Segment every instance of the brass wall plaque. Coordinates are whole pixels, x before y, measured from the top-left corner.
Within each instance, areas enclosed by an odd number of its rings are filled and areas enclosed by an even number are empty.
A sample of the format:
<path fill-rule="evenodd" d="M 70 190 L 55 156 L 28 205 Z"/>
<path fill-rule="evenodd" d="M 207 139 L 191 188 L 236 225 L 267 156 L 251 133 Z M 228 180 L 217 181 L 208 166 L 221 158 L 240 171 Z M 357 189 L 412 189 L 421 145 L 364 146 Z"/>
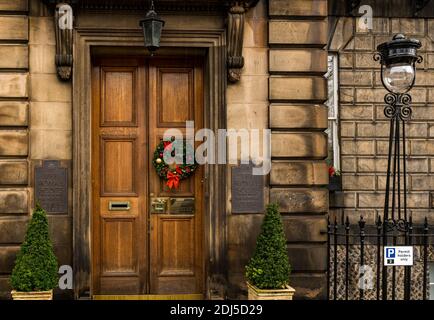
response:
<path fill-rule="evenodd" d="M 156 214 L 168 213 L 167 212 L 167 205 L 169 198 L 151 198 L 151 213 Z"/>
<path fill-rule="evenodd" d="M 40 205 L 49 213 L 68 214 L 68 169 L 60 166 L 60 161 L 54 160 L 45 160 L 41 167 L 35 167 L 34 177 L 35 179 L 35 201 L 39 201 Z"/>
<path fill-rule="evenodd" d="M 175 214 L 193 214 L 195 210 L 195 198 L 170 198 L 170 213 Z"/>
<path fill-rule="evenodd" d="M 246 165 L 248 164 L 232 168 L 231 193 L 232 213 L 260 213 L 264 211 L 264 176 L 260 175 L 253 175 L 252 173 L 253 165 Z"/>

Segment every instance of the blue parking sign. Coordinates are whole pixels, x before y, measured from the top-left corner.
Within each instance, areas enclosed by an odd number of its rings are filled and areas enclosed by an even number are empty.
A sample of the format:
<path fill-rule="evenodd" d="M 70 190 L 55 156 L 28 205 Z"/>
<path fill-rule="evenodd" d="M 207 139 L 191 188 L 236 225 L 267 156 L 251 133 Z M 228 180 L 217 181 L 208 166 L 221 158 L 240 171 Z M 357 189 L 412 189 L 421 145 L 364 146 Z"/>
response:
<path fill-rule="evenodd" d="M 386 248 L 386 258 L 395 258 L 395 248 Z"/>
<path fill-rule="evenodd" d="M 384 257 L 384 266 L 413 266 L 413 246 L 385 246 L 383 251 Z"/>

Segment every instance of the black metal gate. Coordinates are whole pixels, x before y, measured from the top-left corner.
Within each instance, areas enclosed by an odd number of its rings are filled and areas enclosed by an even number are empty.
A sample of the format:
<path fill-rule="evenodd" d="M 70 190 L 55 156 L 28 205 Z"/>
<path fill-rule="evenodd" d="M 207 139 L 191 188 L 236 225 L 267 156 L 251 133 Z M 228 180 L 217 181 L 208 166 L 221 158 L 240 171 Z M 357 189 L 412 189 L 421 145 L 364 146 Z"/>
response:
<path fill-rule="evenodd" d="M 336 219 L 332 222 L 328 221 L 328 259 L 327 291 L 328 299 L 335 300 L 371 299 L 378 300 L 427 300 L 429 296 L 429 284 L 428 261 L 432 259 L 433 254 L 431 245 L 434 234 L 430 233 L 431 227 L 425 217 L 423 224 L 413 224 L 411 216 L 408 222 L 401 220 L 396 221 L 390 220 L 382 221 L 379 216 L 375 225 L 367 225 L 362 216 L 356 225 L 351 225 L 348 216 L 343 223 L 338 223 Z M 383 255 L 385 246 L 398 246 L 400 245 L 413 246 L 414 254 L 414 265 L 401 267 L 393 266 L 384 266 Z"/>

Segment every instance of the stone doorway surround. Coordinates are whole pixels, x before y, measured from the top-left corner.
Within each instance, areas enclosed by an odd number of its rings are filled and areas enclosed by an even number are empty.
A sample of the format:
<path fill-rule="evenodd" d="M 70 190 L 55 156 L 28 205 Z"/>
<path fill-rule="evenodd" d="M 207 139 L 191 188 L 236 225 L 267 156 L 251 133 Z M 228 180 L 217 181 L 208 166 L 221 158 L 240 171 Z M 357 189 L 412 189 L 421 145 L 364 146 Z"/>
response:
<path fill-rule="evenodd" d="M 114 50 L 121 48 L 129 48 L 134 51 L 143 47 L 143 38 L 141 30 L 85 28 L 77 27 L 74 32 L 74 40 L 73 111 L 73 210 L 74 214 L 73 231 L 74 294 L 76 299 L 89 298 L 91 293 L 91 213 L 91 174 L 90 170 L 91 156 L 90 148 L 91 134 L 91 56 L 93 50 Z M 168 52 L 176 52 L 176 48 L 191 48 L 202 49 L 206 52 L 205 83 L 205 127 L 215 130 L 226 127 L 225 99 L 226 78 L 225 67 L 225 43 L 226 39 L 224 30 L 193 30 L 183 31 L 166 29 L 162 37 L 161 46 Z M 220 200 L 225 198 L 225 168 L 221 166 L 207 166 L 205 191 L 206 211 L 204 218 L 205 237 L 204 248 L 206 276 L 206 290 L 208 297 L 215 294 L 220 295 L 224 293 L 214 293 L 216 287 L 221 287 L 218 283 L 224 280 L 225 234 L 225 201 Z"/>

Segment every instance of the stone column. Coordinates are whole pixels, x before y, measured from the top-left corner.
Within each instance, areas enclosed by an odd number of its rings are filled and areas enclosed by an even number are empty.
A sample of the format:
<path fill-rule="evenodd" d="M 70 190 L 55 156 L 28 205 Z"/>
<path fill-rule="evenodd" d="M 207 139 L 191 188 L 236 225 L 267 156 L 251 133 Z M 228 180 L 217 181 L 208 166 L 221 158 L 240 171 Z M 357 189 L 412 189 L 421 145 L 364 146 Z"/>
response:
<path fill-rule="evenodd" d="M 327 41 L 327 0 L 269 0 L 269 7 L 269 100 L 270 104 L 269 111 L 270 127 L 272 131 L 272 167 L 270 175 L 270 202 L 277 202 L 280 206 L 288 242 L 288 250 L 292 271 L 290 285 L 296 288 L 296 298 L 324 299 L 326 295 L 326 234 L 321 233 L 326 230 L 326 215 L 328 211 L 328 170 L 324 160 L 327 156 L 327 137 L 324 131 L 327 127 L 327 108 L 323 104 L 327 99 L 326 81 L 323 76 L 327 70 L 327 53 L 324 48 Z"/>
<path fill-rule="evenodd" d="M 10 288 L 8 275 L 12 270 L 17 252 L 24 236 L 29 209 L 28 172 L 28 163 L 27 159 L 29 151 L 28 140 L 28 128 L 29 120 L 28 116 L 29 78 L 28 71 L 29 67 L 28 42 L 29 37 L 28 26 L 28 0 L 16 0 L 14 1 L 0 1 L 0 122 L 0 256 L 0 299 L 9 297 Z"/>

